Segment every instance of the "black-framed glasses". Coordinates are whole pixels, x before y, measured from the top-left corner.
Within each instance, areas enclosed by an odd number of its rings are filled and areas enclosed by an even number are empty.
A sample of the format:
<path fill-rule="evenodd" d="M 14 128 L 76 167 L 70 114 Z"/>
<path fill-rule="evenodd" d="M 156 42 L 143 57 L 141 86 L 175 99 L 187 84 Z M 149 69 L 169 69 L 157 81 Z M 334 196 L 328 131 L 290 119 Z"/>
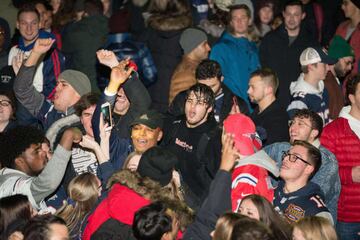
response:
<path fill-rule="evenodd" d="M 289 157 L 289 161 L 292 162 L 297 162 L 295 161 L 299 160 L 311 166 L 313 164 L 311 164 L 305 160 L 298 156 L 294 154 L 289 153 L 289 151 L 283 151 L 282 154 L 282 160 L 285 161 L 283 160 L 287 157 Z"/>
<path fill-rule="evenodd" d="M 298 124 L 300 127 L 305 126 L 310 127 L 308 128 L 313 129 L 313 127 L 305 122 L 301 120 L 296 120 L 298 121 L 293 120 L 289 120 L 291 121 L 288 121 L 288 126 L 290 127 L 295 124 Z"/>
<path fill-rule="evenodd" d="M 0 100 L 0 105 L 3 107 L 9 107 L 11 104 L 12 103 L 8 100 Z"/>

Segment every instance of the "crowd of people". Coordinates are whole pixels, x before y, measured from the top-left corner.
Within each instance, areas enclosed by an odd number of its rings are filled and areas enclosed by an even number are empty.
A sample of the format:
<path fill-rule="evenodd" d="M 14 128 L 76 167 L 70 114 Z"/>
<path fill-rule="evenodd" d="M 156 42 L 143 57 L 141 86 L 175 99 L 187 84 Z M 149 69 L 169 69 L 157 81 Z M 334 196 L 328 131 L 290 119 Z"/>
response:
<path fill-rule="evenodd" d="M 179 239 L 250 240 L 351 240 L 360 238 L 360 0 L 54 0 L 7 0 L 0 3 L 0 239 L 8 240 L 53 239 L 100 239 L 175 240 Z"/>

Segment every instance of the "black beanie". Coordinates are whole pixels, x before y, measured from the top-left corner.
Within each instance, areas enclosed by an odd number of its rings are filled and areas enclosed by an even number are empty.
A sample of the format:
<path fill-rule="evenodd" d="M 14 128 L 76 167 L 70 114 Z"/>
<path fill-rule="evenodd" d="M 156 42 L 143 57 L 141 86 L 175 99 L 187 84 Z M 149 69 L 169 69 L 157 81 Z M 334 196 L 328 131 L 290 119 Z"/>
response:
<path fill-rule="evenodd" d="M 156 146 L 149 149 L 143 153 L 140 159 L 139 164 L 137 170 L 139 174 L 143 177 L 148 177 L 155 181 L 159 182 L 162 186 L 166 186 L 171 181 L 172 177 L 172 173 L 175 166 L 177 162 L 177 157 L 173 153 L 168 150 L 158 146 Z"/>

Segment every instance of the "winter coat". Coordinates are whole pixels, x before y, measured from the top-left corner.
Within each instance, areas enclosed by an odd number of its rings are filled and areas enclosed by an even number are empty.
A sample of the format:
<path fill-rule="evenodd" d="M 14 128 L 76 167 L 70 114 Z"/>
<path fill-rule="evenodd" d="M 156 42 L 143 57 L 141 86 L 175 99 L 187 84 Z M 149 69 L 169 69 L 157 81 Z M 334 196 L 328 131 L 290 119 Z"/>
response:
<path fill-rule="evenodd" d="M 242 37 L 240 38 L 236 38 L 226 31 L 225 31 L 219 40 L 212 48 L 210 56 L 210 59 L 217 61 L 221 66 L 224 78 L 224 84 L 236 95 L 240 97 L 246 101 L 250 108 L 250 105 L 247 94 L 248 85 L 250 74 L 256 70 L 260 67 L 259 57 L 258 54 L 258 50 L 255 43 L 251 42 L 246 38 Z"/>
<path fill-rule="evenodd" d="M 195 221 L 191 225 L 187 227 L 186 231 L 183 237 L 183 240 L 210 240 L 211 238 L 210 234 L 215 228 L 217 220 L 220 216 L 226 212 L 231 211 L 231 201 L 230 197 L 231 193 L 231 174 L 228 172 L 223 170 L 219 170 L 216 174 L 214 179 L 211 184 L 209 189 L 209 193 L 196 215 Z"/>
<path fill-rule="evenodd" d="M 158 77 L 156 82 L 148 88 L 152 101 L 152 108 L 153 108 L 161 112 L 166 112 L 168 105 L 169 93 L 171 77 L 176 67 L 179 63 L 183 54 L 179 41 L 182 31 L 191 25 L 191 19 L 190 15 L 179 15 L 171 17 L 167 14 L 162 15 L 160 14 L 154 14 L 149 17 L 148 22 L 149 25 L 145 31 L 139 39 L 147 45 L 152 55 L 156 68 L 158 71 Z"/>
<path fill-rule="evenodd" d="M 312 144 L 318 147 L 321 153 L 322 163 L 320 168 L 310 181 L 315 183 L 319 185 L 321 189 L 324 194 L 324 198 L 326 205 L 330 212 L 333 217 L 334 221 L 336 221 L 338 201 L 341 186 L 340 181 L 338 169 L 338 163 L 334 155 L 330 151 L 320 144 L 318 140 L 317 140 Z M 270 157 L 276 161 L 278 167 L 280 168 L 282 163 L 282 152 L 290 149 L 291 145 L 287 142 L 283 142 L 281 143 L 275 143 L 267 146 L 263 149 Z"/>
<path fill-rule="evenodd" d="M 273 160 L 262 150 L 254 154 L 237 161 L 236 165 L 232 174 L 232 189 L 231 193 L 232 205 L 232 209 L 234 212 L 238 212 L 241 201 L 244 197 L 248 195 L 255 194 L 260 195 L 266 198 L 269 202 L 273 202 L 274 193 L 274 189 L 271 182 L 268 172 L 272 173 L 275 177 L 279 177 L 279 170 L 274 160 Z"/>
<path fill-rule="evenodd" d="M 299 34 L 291 45 L 289 45 L 289 37 L 284 25 L 281 25 L 276 29 L 268 33 L 262 40 L 260 47 L 260 56 L 261 66 L 271 68 L 277 75 L 279 79 L 279 86 L 277 94 L 277 98 L 282 107 L 287 107 L 290 102 L 290 95 L 289 88 L 291 82 L 297 79 L 301 71 L 299 60 L 299 58 L 303 50 L 309 47 L 319 45 L 305 29 L 302 26 Z"/>
<path fill-rule="evenodd" d="M 197 82 L 195 76 L 195 72 L 197 67 L 200 62 L 201 61 L 195 61 L 191 59 L 186 55 L 184 55 L 181 62 L 177 66 L 172 76 L 170 85 L 169 96 L 169 104 L 171 103 L 178 93 L 187 90 Z"/>
<path fill-rule="evenodd" d="M 35 74 L 33 77 L 33 85 L 37 91 L 43 93 L 44 96 L 50 99 L 55 92 L 55 88 L 57 84 L 57 80 L 59 75 L 65 68 L 65 59 L 63 55 L 59 51 L 56 47 L 56 43 L 54 43 L 52 48 L 48 51 L 37 66 Z M 22 50 L 27 58 L 30 54 L 35 42 L 31 44 L 26 46 L 22 37 L 20 37 L 18 45 L 12 47 L 9 53 L 8 61 L 8 65 L 12 65 L 12 61 L 15 56 Z M 54 35 L 40 29 L 38 38 L 42 39 L 45 38 L 50 38 L 55 39 Z"/>
<path fill-rule="evenodd" d="M 317 113 L 322 119 L 324 124 L 326 124 L 330 121 L 329 112 L 329 98 L 327 90 L 324 87 L 324 82 L 321 80 L 318 84 L 318 88 L 316 88 L 304 80 L 304 75 L 302 72 L 296 82 L 292 82 L 290 86 L 290 91 L 292 98 L 291 102 L 288 107 L 287 111 L 291 119 L 295 113 L 299 109 L 308 109 L 313 111 Z"/>
<path fill-rule="evenodd" d="M 87 75 L 90 80 L 92 92 L 99 92 L 96 77 L 96 51 L 104 45 L 108 31 L 107 25 L 108 19 L 102 15 L 94 15 L 92 16 L 84 17 L 83 19 L 70 25 L 63 37 L 62 50 L 66 57 L 66 67 L 72 69 L 80 71 Z"/>
<path fill-rule="evenodd" d="M 131 189 L 120 184 L 115 184 L 112 188 L 107 197 L 101 202 L 93 213 L 88 219 L 88 222 L 82 237 L 83 240 L 98 239 L 127 239 L 132 236 L 131 230 L 131 226 L 133 222 L 135 212 L 141 208 L 151 203 L 150 200 L 144 198 Z M 113 231 L 109 231 L 109 221 L 111 221 L 110 228 Z M 117 228 L 111 228 L 114 224 Z"/>
<path fill-rule="evenodd" d="M 329 124 L 325 127 L 321 136 L 321 144 L 330 150 L 337 158 L 339 165 L 339 173 L 341 181 L 341 192 L 338 205 L 338 220 L 344 222 L 360 222 L 360 184 L 353 181 L 352 176 L 352 168 L 360 165 L 360 121 L 352 117 L 349 113 L 351 107 L 344 107 L 340 113 L 340 117 Z"/>

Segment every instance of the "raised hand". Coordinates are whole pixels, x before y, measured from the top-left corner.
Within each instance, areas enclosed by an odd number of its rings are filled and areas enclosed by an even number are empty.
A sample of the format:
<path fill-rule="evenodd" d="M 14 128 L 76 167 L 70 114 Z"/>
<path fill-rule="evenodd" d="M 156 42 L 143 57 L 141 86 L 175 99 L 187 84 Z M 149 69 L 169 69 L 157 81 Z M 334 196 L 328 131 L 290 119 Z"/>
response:
<path fill-rule="evenodd" d="M 102 49 L 96 52 L 96 54 L 98 59 L 100 63 L 111 68 L 116 67 L 119 63 L 116 56 L 113 51 L 111 51 Z"/>
<path fill-rule="evenodd" d="M 110 81 L 108 87 L 108 91 L 113 92 L 111 93 L 117 92 L 117 91 L 121 84 L 123 84 L 129 77 L 131 73 L 134 69 L 133 67 L 126 68 L 129 63 L 129 59 L 124 59 L 126 60 L 122 60 L 116 67 L 112 68 L 111 74 L 110 77 Z"/>
<path fill-rule="evenodd" d="M 222 156 L 220 165 L 220 169 L 227 171 L 231 171 L 235 164 L 235 162 L 239 157 L 239 153 L 234 144 L 234 136 L 231 134 L 227 134 L 224 132 L 223 131 L 222 140 Z"/>
<path fill-rule="evenodd" d="M 81 142 L 80 140 L 79 145 L 85 148 L 86 148 L 93 150 L 97 150 L 95 149 L 100 148 L 99 144 L 93 139 L 90 137 L 85 135 L 84 137 L 83 135 Z"/>
<path fill-rule="evenodd" d="M 15 75 L 17 75 L 20 68 L 25 58 L 24 52 L 22 51 L 20 51 L 13 57 L 12 62 L 12 67 L 14 71 Z"/>
<path fill-rule="evenodd" d="M 34 47 L 33 46 L 32 52 L 40 54 L 43 54 L 47 52 L 52 46 L 55 41 L 54 39 L 50 38 L 42 39 L 38 38 L 35 42 Z"/>

